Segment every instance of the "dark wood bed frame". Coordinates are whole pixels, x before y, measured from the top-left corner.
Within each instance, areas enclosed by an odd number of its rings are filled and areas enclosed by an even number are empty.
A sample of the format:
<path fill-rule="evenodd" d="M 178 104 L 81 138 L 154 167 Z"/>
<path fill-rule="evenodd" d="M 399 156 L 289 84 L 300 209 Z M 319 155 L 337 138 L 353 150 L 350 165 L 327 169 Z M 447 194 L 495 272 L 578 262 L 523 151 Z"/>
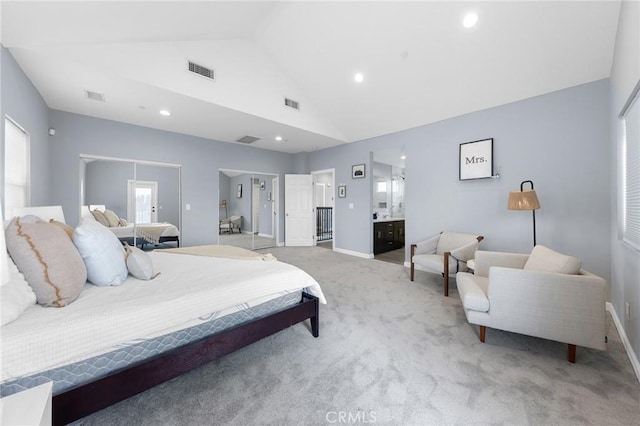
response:
<path fill-rule="evenodd" d="M 239 325 L 166 352 L 116 371 L 104 377 L 53 396 L 52 421 L 54 425 L 67 424 L 183 374 L 207 363 L 305 320 L 310 319 L 312 335 L 316 338 L 319 334 L 319 301 L 316 297 L 303 292 L 300 303 Z"/>
<path fill-rule="evenodd" d="M 176 242 L 179 249 L 180 245 L 179 236 L 161 236 L 159 239 L 159 243 L 172 242 Z M 134 246 L 134 237 L 120 237 L 118 238 L 124 246 L 125 241 L 128 245 Z M 136 244 L 141 246 L 143 250 L 145 244 L 152 244 L 145 239 L 140 237 L 136 237 Z"/>

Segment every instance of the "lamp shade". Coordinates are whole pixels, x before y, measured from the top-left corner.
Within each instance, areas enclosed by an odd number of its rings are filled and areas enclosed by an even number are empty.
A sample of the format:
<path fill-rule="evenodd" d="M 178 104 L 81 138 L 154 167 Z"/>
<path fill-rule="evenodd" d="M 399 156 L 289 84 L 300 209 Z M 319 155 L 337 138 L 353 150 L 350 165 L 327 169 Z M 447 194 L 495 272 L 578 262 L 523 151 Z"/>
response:
<path fill-rule="evenodd" d="M 540 204 L 537 196 L 535 190 L 531 189 L 531 190 L 512 191 L 509 193 L 508 204 L 508 210 L 535 210 L 540 208 Z"/>

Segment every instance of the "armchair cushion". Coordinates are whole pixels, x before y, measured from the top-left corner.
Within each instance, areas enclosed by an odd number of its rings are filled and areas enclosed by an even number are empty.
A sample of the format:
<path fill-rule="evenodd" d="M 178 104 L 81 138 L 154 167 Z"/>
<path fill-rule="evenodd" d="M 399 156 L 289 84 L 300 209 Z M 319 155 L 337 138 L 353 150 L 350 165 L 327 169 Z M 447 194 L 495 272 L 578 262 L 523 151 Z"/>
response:
<path fill-rule="evenodd" d="M 440 235 L 437 245 L 436 254 L 442 255 L 446 252 L 451 252 L 469 244 L 475 244 L 476 249 L 478 244 L 477 235 L 473 234 L 443 231 Z M 472 256 L 469 258 L 473 258 L 473 254 Z"/>
<path fill-rule="evenodd" d="M 464 307 L 466 309 L 482 312 L 489 312 L 490 304 L 487 294 L 488 296 L 489 279 L 486 277 L 474 276 L 473 274 L 465 273 L 459 273 L 456 277 L 458 290 Z"/>
<path fill-rule="evenodd" d="M 416 243 L 416 247 L 415 254 L 435 254 L 440 236 L 440 234 L 431 237 L 425 240 Z"/>
<path fill-rule="evenodd" d="M 533 249 L 523 269 L 525 270 L 556 273 L 575 275 L 579 273 L 581 266 L 581 260 L 575 257 L 562 254 L 537 244 Z"/>
<path fill-rule="evenodd" d="M 417 254 L 419 255 L 414 255 L 412 261 L 416 264 L 432 272 L 440 273 L 444 273 L 444 261 L 442 255 L 432 254 Z M 449 257 L 449 270 L 451 275 L 455 275 L 458 270 L 463 271 L 467 271 L 466 264 L 461 262 L 459 270 L 456 259 L 452 257 Z"/>

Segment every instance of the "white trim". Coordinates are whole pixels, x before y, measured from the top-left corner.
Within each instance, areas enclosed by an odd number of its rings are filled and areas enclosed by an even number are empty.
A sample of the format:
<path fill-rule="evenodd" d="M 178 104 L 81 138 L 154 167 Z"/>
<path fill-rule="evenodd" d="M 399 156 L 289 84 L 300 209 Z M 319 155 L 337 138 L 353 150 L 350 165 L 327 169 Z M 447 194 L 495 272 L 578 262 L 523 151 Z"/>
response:
<path fill-rule="evenodd" d="M 343 254 L 349 255 L 362 258 L 369 259 L 373 259 L 374 255 L 370 253 L 369 254 L 338 248 L 334 248 L 333 251 Z"/>
<path fill-rule="evenodd" d="M 104 156 L 95 155 L 89 154 L 79 154 L 79 158 L 85 160 L 95 160 L 114 161 L 136 163 L 142 165 L 151 165 L 168 167 L 177 168 L 181 168 L 183 165 L 176 163 L 171 163 L 161 162 L 142 160 L 123 158 Z"/>
<path fill-rule="evenodd" d="M 622 325 L 616 312 L 614 306 L 609 302 L 605 302 L 606 310 L 609 311 L 612 317 L 618 333 L 620 337 L 629 359 L 635 372 L 637 378 L 640 383 L 640 362 L 637 357 Z"/>

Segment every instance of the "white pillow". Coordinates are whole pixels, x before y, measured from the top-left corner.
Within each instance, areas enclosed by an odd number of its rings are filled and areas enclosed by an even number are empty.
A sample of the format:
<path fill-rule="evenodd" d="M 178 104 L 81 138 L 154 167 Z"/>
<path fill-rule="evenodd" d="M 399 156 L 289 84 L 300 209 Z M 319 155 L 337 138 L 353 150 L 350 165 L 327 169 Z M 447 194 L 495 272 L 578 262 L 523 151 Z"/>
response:
<path fill-rule="evenodd" d="M 36 303 L 36 295 L 16 266 L 5 251 L 5 257 L 8 263 L 9 281 L 4 285 L 0 287 L 0 315 L 1 327 L 15 320 L 28 308 Z"/>
<path fill-rule="evenodd" d="M 523 269 L 544 272 L 575 275 L 580 272 L 581 264 L 581 260 L 575 257 L 566 255 L 552 250 L 542 245 L 536 245 L 533 249 Z"/>
<path fill-rule="evenodd" d="M 106 209 L 103 213 L 108 222 L 109 226 L 110 227 L 114 227 L 119 226 L 119 217 L 113 211 Z"/>
<path fill-rule="evenodd" d="M 130 246 L 126 243 L 125 249 L 127 253 L 126 258 L 126 264 L 131 275 L 140 280 L 149 280 L 155 277 L 153 271 L 153 263 L 150 256 L 139 248 Z"/>
<path fill-rule="evenodd" d="M 83 259 L 87 270 L 88 280 L 92 283 L 99 286 L 120 285 L 127 278 L 128 272 L 125 260 L 125 252 L 118 238 L 106 227 L 98 222 L 83 218 L 78 226 L 75 228 L 72 239 Z"/>

